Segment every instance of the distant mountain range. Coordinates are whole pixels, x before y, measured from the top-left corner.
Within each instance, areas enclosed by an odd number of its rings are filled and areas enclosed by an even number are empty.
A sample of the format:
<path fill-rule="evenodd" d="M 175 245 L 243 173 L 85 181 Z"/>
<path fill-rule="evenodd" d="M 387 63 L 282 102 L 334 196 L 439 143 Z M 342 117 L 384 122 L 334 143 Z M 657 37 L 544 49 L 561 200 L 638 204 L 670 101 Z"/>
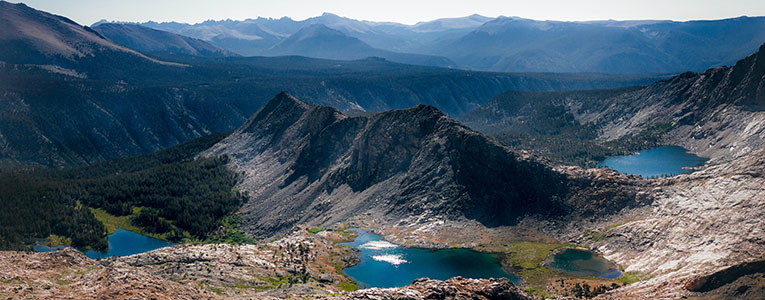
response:
<path fill-rule="evenodd" d="M 81 26 L 67 19 L 30 8 L 24 5 L 0 2 L 0 24 L 9 30 L 0 31 L 0 164 L 41 164 L 51 166 L 85 165 L 111 158 L 149 152 L 207 134 L 237 128 L 274 95 L 285 89 L 311 103 L 329 105 L 342 110 L 379 111 L 409 107 L 422 103 L 434 106 L 453 116 L 460 116 L 505 90 L 556 90 L 601 88 L 650 83 L 660 78 L 653 76 L 611 76 L 595 74 L 513 74 L 474 72 L 399 64 L 379 59 L 348 61 L 325 60 L 294 56 L 276 57 L 210 57 L 186 55 L 147 55 L 116 43 L 90 28 Z M 134 47 L 162 51 L 166 54 L 183 51 L 202 53 L 209 46 L 173 35 L 121 26 L 115 32 L 129 33 L 138 43 Z M 158 47 L 153 41 L 165 41 Z"/>
<path fill-rule="evenodd" d="M 416 54 L 398 53 L 374 48 L 356 38 L 348 36 L 337 30 L 328 27 L 322 24 L 313 24 L 300 29 L 300 30 L 262 53 L 269 56 L 292 55 L 331 59 L 350 60 L 361 59 L 369 57 L 380 57 L 395 62 L 418 65 L 446 67 L 456 67 L 455 63 L 444 57 Z"/>
<path fill-rule="evenodd" d="M 707 68 L 733 64 L 739 59 L 754 52 L 765 40 L 765 17 L 749 18 L 745 17 L 713 21 L 674 22 L 670 21 L 640 22 L 635 21 L 573 22 L 538 21 L 525 19 L 500 17 L 487 23 L 442 48 L 438 51 L 462 65 L 481 70 L 502 71 L 600 72 L 621 73 L 703 71 Z"/>
<path fill-rule="evenodd" d="M 133 24 L 105 23 L 98 26 L 93 27 L 93 29 L 108 39 L 116 43 L 141 52 L 149 54 L 171 55 L 176 54 L 213 57 L 234 56 L 237 55 L 212 44 L 201 40 L 181 35 Z"/>
<path fill-rule="evenodd" d="M 738 59 L 754 52 L 765 40 L 765 17 L 744 17 L 711 21 L 602 21 L 580 22 L 539 21 L 513 17 L 490 18 L 477 15 L 460 18 L 442 19 L 410 25 L 386 22 L 360 21 L 326 13 L 317 17 L 296 21 L 286 17 L 279 19 L 259 18 L 240 21 L 208 21 L 196 24 L 147 22 L 140 25 L 201 39 L 241 55 L 281 55 L 294 54 L 337 59 L 354 59 L 364 55 L 384 57 L 392 61 L 441 66 L 448 62 L 464 69 L 507 72 L 595 72 L 618 73 L 677 73 L 685 71 L 702 71 L 711 67 L 733 64 Z M 303 38 L 309 33 L 317 39 L 295 44 L 294 40 Z M 323 25 L 335 31 L 317 30 L 315 25 Z M 432 57 L 412 59 L 411 54 L 427 55 Z M 386 54 L 382 51 L 394 52 L 405 57 Z"/>

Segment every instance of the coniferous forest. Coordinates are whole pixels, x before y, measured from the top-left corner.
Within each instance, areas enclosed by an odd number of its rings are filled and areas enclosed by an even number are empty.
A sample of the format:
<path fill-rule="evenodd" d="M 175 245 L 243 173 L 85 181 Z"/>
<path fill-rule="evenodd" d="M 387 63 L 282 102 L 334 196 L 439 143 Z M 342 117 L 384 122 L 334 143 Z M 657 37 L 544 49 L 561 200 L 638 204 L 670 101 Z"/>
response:
<path fill-rule="evenodd" d="M 35 242 L 30 237 L 40 239 L 55 235 L 70 239 L 72 246 L 80 248 L 105 249 L 107 233 L 104 225 L 96 219 L 91 210 L 99 208 L 114 216 L 131 215 L 131 223 L 147 232 L 161 234 L 169 240 L 179 240 L 185 237 L 202 239 L 219 227 L 222 218 L 233 213 L 245 199 L 234 188 L 238 176 L 225 168 L 226 158 L 196 158 L 198 153 L 224 138 L 225 132 L 204 137 L 173 147 L 149 154 L 110 161 L 79 169 L 53 169 L 38 167 L 17 168 L 9 167 L 0 169 L 0 198 L 4 199 L 5 206 L 0 212 L 0 249 L 21 249 Z"/>

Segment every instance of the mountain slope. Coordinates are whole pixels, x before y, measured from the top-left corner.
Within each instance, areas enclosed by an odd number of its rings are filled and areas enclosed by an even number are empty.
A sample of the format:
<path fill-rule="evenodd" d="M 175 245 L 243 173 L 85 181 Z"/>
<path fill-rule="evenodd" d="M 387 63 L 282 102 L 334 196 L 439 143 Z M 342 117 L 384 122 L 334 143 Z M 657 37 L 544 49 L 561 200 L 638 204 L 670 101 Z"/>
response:
<path fill-rule="evenodd" d="M 380 113 L 371 117 L 348 117 L 333 108 L 309 105 L 283 92 L 275 97 L 229 137 L 212 147 L 206 155 L 213 156 L 228 155 L 232 160 L 229 166 L 245 174 L 241 187 L 250 199 L 240 212 L 243 216 L 245 228 L 252 233 L 263 236 L 283 233 L 296 224 L 328 225 L 368 213 L 376 217 L 397 220 L 416 216 L 422 218 L 472 219 L 488 226 L 515 224 L 521 216 L 529 214 L 558 215 L 567 212 L 562 198 L 568 193 L 566 177 L 532 160 L 523 158 L 485 137 L 462 126 L 433 107 L 421 105 L 413 108 Z"/>
<path fill-rule="evenodd" d="M 505 133 L 527 132 L 527 124 L 549 124 L 558 116 L 569 114 L 572 127 L 592 133 L 586 139 L 614 140 L 642 135 L 649 128 L 666 127 L 658 141 L 685 147 L 695 153 L 720 161 L 724 161 L 741 157 L 765 146 L 765 57 L 763 44 L 757 52 L 737 62 L 734 66 L 710 69 L 701 74 L 687 73 L 641 88 L 632 88 L 616 90 L 539 93 L 509 92 L 499 96 L 462 118 L 470 126 L 499 136 Z M 545 109 L 557 109 L 563 112 L 554 116 L 538 114 Z"/>
<path fill-rule="evenodd" d="M 314 24 L 303 28 L 288 38 L 280 42 L 264 52 L 265 55 L 297 55 L 320 58 L 331 59 L 351 60 L 369 57 L 381 57 L 395 62 L 418 65 L 446 67 L 456 67 L 454 63 L 443 57 L 400 53 L 376 49 L 361 41 L 321 24 Z"/>
<path fill-rule="evenodd" d="M 5 29 L 0 32 L 0 42 L 3 46 L 0 50 L 0 60 L 7 63 L 44 65 L 48 69 L 79 76 L 116 76 L 112 72 L 120 70 L 113 65 L 120 63 L 127 62 L 138 66 L 157 64 L 172 66 L 181 66 L 177 64 L 158 61 L 147 57 L 135 51 L 113 43 L 89 28 L 81 26 L 66 18 L 33 9 L 23 4 L 13 4 L 0 0 L 0 26 Z"/>
<path fill-rule="evenodd" d="M 103 23 L 92 28 L 105 37 L 123 46 L 145 53 L 176 54 L 217 57 L 230 56 L 233 54 L 221 48 L 204 41 L 133 24 Z"/>

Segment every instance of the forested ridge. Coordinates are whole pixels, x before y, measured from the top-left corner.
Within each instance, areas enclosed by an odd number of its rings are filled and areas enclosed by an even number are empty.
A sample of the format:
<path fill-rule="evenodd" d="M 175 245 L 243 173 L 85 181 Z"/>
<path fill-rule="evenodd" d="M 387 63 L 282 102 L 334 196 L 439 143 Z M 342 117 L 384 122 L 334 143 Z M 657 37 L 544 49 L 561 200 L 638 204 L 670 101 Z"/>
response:
<path fill-rule="evenodd" d="M 234 188 L 238 176 L 226 168 L 227 158 L 196 158 L 197 154 L 225 137 L 229 133 L 221 133 L 204 137 L 150 154 L 114 160 L 87 167 L 75 169 L 54 169 L 34 167 L 0 169 L 0 196 L 4 209 L 0 211 L 0 249 L 20 249 L 33 243 L 35 239 L 47 238 L 51 234 L 71 239 L 71 246 L 82 248 L 105 249 L 107 232 L 103 224 L 96 218 L 90 209 L 99 208 L 114 216 L 131 215 L 131 223 L 145 231 L 160 234 L 169 240 L 177 241 L 184 238 L 203 239 L 220 226 L 222 219 L 238 209 L 244 199 Z"/>

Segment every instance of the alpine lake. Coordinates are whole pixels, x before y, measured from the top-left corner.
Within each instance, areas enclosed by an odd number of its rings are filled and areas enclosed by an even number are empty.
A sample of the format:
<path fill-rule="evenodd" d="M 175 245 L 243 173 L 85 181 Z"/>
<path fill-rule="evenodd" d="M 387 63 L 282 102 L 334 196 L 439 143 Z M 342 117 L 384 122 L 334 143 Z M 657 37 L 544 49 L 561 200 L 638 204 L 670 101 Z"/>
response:
<path fill-rule="evenodd" d="M 695 167 L 702 166 L 708 159 L 700 157 L 688 152 L 686 149 L 676 146 L 661 146 L 641 151 L 632 155 L 608 157 L 596 166 L 599 167 L 608 167 L 622 173 L 629 174 L 639 175 L 645 178 L 652 177 L 672 176 L 684 173 L 689 173 L 693 172 Z"/>
<path fill-rule="evenodd" d="M 113 233 L 108 236 L 108 249 L 103 252 L 88 250 L 83 253 L 88 257 L 94 259 L 116 256 L 126 256 L 151 251 L 156 249 L 173 245 L 172 243 L 142 235 L 134 232 L 119 228 Z M 39 244 L 34 246 L 34 252 L 44 252 L 53 251 L 65 248 L 64 246 L 51 247 Z"/>
<path fill-rule="evenodd" d="M 340 244 L 357 248 L 361 253 L 360 262 L 356 265 L 347 268 L 342 271 L 363 288 L 380 287 L 380 288 L 404 286 L 410 284 L 414 279 L 426 277 L 433 279 L 445 280 L 453 277 L 460 276 L 467 278 L 507 278 L 516 284 L 521 280 L 518 276 L 508 273 L 500 266 L 500 255 L 483 253 L 468 249 L 442 249 L 434 250 L 430 249 L 401 247 L 383 240 L 378 235 L 359 229 L 351 229 L 359 233 L 354 241 Z"/>

